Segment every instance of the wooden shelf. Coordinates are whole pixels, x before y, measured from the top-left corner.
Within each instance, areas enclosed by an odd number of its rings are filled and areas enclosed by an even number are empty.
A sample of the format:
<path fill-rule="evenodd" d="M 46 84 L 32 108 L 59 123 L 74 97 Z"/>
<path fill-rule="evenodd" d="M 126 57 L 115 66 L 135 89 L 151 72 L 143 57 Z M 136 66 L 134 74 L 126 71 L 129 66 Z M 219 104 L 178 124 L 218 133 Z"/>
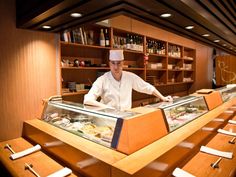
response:
<path fill-rule="evenodd" d="M 109 67 L 61 67 L 61 69 L 76 70 L 109 70 Z"/>
<path fill-rule="evenodd" d="M 127 49 L 123 49 L 124 52 L 136 53 L 143 54 L 145 53 L 142 51 L 131 50 Z"/>
<path fill-rule="evenodd" d="M 148 68 L 145 70 L 150 71 L 167 71 L 167 69 L 154 69 Z"/>
<path fill-rule="evenodd" d="M 195 81 L 191 81 L 187 82 L 173 82 L 175 83 L 169 82 L 166 84 L 164 85 L 177 85 L 182 84 L 193 83 Z"/>
<path fill-rule="evenodd" d="M 193 72 L 195 71 L 193 69 L 189 70 L 191 69 L 185 69 L 182 71 Z"/>
<path fill-rule="evenodd" d="M 192 59 L 183 58 L 183 60 L 188 61 L 195 61 Z"/>
<path fill-rule="evenodd" d="M 184 70 L 180 69 L 170 69 L 167 71 L 172 72 L 180 72 Z"/>
<path fill-rule="evenodd" d="M 168 58 L 180 60 L 182 60 L 182 58 L 181 57 L 177 57 L 169 56 L 168 54 Z"/>
<path fill-rule="evenodd" d="M 89 90 L 85 89 L 86 90 L 82 90 L 75 92 L 70 92 L 62 93 L 62 96 L 67 96 L 80 95 L 88 93 Z"/>
<path fill-rule="evenodd" d="M 105 49 L 109 50 L 112 48 L 110 47 L 106 47 L 95 45 L 87 45 L 83 44 L 73 43 L 61 41 L 61 45 L 64 46 L 72 46 L 85 47 L 90 48 Z"/>
<path fill-rule="evenodd" d="M 134 68 L 130 67 L 132 68 L 123 68 L 123 70 L 135 70 L 144 71 L 146 69 L 142 68 Z"/>
<path fill-rule="evenodd" d="M 150 53 L 147 55 L 152 56 L 163 57 L 167 57 L 167 55 L 156 54 L 152 53 L 150 55 Z"/>

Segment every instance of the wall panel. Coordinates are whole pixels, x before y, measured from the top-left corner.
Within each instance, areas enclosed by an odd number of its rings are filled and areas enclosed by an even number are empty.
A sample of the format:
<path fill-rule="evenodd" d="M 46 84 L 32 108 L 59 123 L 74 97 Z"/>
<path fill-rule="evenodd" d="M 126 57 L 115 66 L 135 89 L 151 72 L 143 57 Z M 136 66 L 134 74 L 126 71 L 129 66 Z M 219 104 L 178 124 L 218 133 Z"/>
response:
<path fill-rule="evenodd" d="M 223 86 L 227 84 L 236 84 L 236 56 L 228 55 L 223 55 L 225 56 L 220 56 L 216 57 L 216 85 L 219 86 Z"/>
<path fill-rule="evenodd" d="M 46 98 L 57 93 L 56 76 L 56 51 L 56 47 L 58 44 L 56 34 L 18 29 L 15 26 L 15 0 L 10 0 L 8 1 L 0 1 L 0 12 L 1 16 L 0 25 L 1 26 L 0 31 L 0 83 L 1 81 L 0 90 L 0 111 L 1 115 L 0 120 L 0 141 L 15 138 L 21 136 L 22 128 L 22 124 L 24 120 L 32 119 L 38 116 L 41 108 L 42 99 Z"/>

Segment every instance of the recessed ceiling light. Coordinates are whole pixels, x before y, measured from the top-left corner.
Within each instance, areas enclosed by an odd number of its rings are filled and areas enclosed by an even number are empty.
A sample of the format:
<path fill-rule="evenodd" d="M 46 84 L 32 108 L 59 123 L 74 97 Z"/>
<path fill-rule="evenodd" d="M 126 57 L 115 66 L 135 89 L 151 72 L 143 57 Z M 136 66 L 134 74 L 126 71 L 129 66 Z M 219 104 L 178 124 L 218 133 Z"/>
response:
<path fill-rule="evenodd" d="M 195 27 L 191 25 L 190 26 L 186 26 L 185 29 L 189 29 L 187 30 L 192 29 Z"/>
<path fill-rule="evenodd" d="M 223 44 L 223 46 L 228 46 L 225 44 Z"/>
<path fill-rule="evenodd" d="M 207 33 L 205 34 L 204 34 L 201 36 L 208 37 L 211 35 Z"/>
<path fill-rule="evenodd" d="M 80 13 L 71 13 L 70 16 L 76 18 L 81 17 L 83 15 Z"/>
<path fill-rule="evenodd" d="M 234 50 L 232 49 L 234 48 L 230 47 L 231 50 Z"/>
<path fill-rule="evenodd" d="M 217 39 L 213 41 L 216 43 L 221 42 L 219 41 L 221 40 Z"/>
<path fill-rule="evenodd" d="M 45 26 L 42 26 L 42 28 L 47 29 L 51 29 L 51 26 L 47 25 L 43 25 Z"/>
<path fill-rule="evenodd" d="M 164 13 L 160 15 L 160 17 L 167 18 L 171 16 L 171 14 L 169 13 Z"/>

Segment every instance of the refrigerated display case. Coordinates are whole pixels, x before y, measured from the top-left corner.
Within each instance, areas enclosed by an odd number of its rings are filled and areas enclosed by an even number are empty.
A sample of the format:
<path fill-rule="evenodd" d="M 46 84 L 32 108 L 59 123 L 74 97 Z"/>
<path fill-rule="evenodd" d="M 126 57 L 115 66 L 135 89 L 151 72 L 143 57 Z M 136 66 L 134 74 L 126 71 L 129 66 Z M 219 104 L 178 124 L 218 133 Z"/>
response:
<path fill-rule="evenodd" d="M 166 123 L 162 115 L 161 110 L 140 107 L 129 111 L 121 111 L 113 109 L 106 108 L 102 108 L 87 106 L 77 103 L 67 101 L 63 101 L 61 97 L 54 97 L 45 103 L 44 109 L 41 118 L 43 121 L 60 128 L 64 130 L 82 137 L 99 144 L 116 150 L 124 153 L 129 154 L 136 151 L 158 139 L 163 136 L 167 134 L 167 130 Z M 145 134 L 142 133 L 145 131 Z M 157 127 L 159 128 L 157 131 Z"/>
<path fill-rule="evenodd" d="M 223 102 L 226 102 L 235 97 L 236 97 L 236 87 L 230 87 L 224 86 L 226 87 L 223 87 L 216 90 L 219 91 L 221 95 Z"/>
<path fill-rule="evenodd" d="M 127 111 L 120 111 L 112 109 L 100 109 L 92 107 L 82 105 L 82 104 L 66 101 L 57 98 L 49 101 L 45 107 L 41 118 L 42 120 L 72 133 L 90 140 L 105 146 L 115 148 L 119 137 L 121 126 L 122 128 L 123 119 L 139 114 L 139 113 Z"/>
<path fill-rule="evenodd" d="M 149 106 L 161 109 L 167 122 L 168 126 L 169 132 L 171 132 L 187 123 L 208 112 L 208 107 L 205 100 L 203 96 L 199 97 L 189 95 L 191 96 L 187 96 L 176 99 L 172 102 L 162 103 L 151 105 Z"/>

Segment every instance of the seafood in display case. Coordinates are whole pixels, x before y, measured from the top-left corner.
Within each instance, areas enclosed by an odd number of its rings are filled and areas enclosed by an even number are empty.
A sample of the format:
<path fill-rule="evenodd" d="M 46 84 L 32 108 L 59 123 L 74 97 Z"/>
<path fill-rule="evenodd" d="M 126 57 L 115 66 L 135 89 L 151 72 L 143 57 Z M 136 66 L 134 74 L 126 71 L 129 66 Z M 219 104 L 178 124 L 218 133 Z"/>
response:
<path fill-rule="evenodd" d="M 162 109 L 163 113 L 165 116 L 168 126 L 170 132 L 193 120 L 194 119 L 208 112 L 208 108 L 204 98 L 205 97 L 188 96 L 184 97 L 182 97 L 178 99 L 176 99 L 171 103 L 162 103 L 151 105 L 150 106 L 157 108 Z"/>
<path fill-rule="evenodd" d="M 235 85 L 234 87 L 226 87 L 228 86 L 217 89 L 216 90 L 220 92 L 223 102 L 226 102 L 235 97 L 236 97 L 236 89 Z"/>
<path fill-rule="evenodd" d="M 41 119 L 46 122 L 70 132 L 105 146 L 110 147 L 115 146 L 118 140 L 119 136 L 119 131 L 122 125 L 123 118 L 135 115 L 137 113 L 125 111 L 121 112 L 116 110 L 109 109 L 105 109 L 95 110 L 85 106 L 81 104 L 59 100 L 55 100 L 53 101 L 49 101 L 45 107 L 44 112 L 42 115 Z"/>

